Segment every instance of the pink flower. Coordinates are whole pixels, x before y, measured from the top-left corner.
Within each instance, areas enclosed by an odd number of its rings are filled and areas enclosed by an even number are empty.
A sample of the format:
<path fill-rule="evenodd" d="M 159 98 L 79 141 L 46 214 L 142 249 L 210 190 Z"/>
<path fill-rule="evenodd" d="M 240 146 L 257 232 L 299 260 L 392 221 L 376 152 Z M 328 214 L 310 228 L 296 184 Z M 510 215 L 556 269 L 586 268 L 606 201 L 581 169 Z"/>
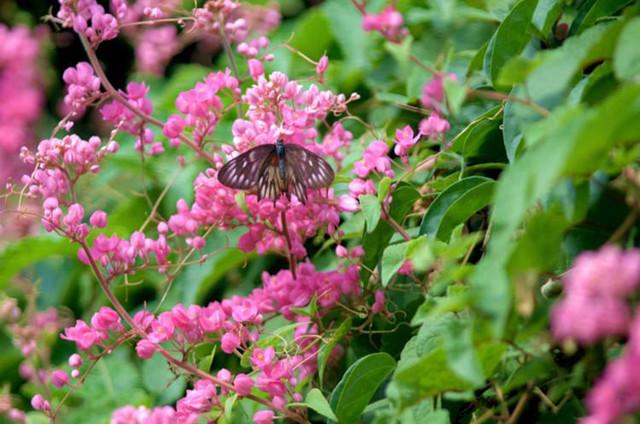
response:
<path fill-rule="evenodd" d="M 256 59 L 249 59 L 248 62 L 249 72 L 251 76 L 254 81 L 257 81 L 260 76 L 264 75 L 264 72 L 262 62 Z"/>
<path fill-rule="evenodd" d="M 221 329 L 223 324 L 227 318 L 226 314 L 218 302 L 213 302 L 207 307 L 202 309 L 199 315 L 198 321 L 203 331 L 208 333 L 215 332 Z"/>
<path fill-rule="evenodd" d="M 374 298 L 375 296 L 375 301 L 373 305 L 372 306 L 372 312 L 377 314 L 385 310 L 385 296 L 384 291 L 378 289 L 375 293 Z"/>
<path fill-rule="evenodd" d="M 52 383 L 55 387 L 59 388 L 63 387 L 69 383 L 69 377 L 65 371 L 61 370 L 55 370 L 52 374 L 51 379 Z"/>
<path fill-rule="evenodd" d="M 413 129 L 409 126 L 405 126 L 404 128 L 396 130 L 396 137 L 395 135 L 396 144 L 394 148 L 394 152 L 399 156 L 406 157 L 408 151 L 420 138 L 420 133 L 414 137 Z"/>
<path fill-rule="evenodd" d="M 89 104 L 99 98 L 101 84 L 99 79 L 95 74 L 92 66 L 86 62 L 79 62 L 75 68 L 71 67 L 66 69 L 63 74 L 63 79 L 66 84 L 66 94 L 64 98 L 64 102 L 66 107 L 77 115 L 82 115 Z"/>
<path fill-rule="evenodd" d="M 608 364 L 603 375 L 589 393 L 586 400 L 587 408 L 590 414 L 585 421 L 594 423 L 613 424 L 619 422 L 623 416 L 637 412 L 640 408 L 640 369 L 638 365 L 640 357 L 630 352 L 626 352 L 621 357 Z"/>
<path fill-rule="evenodd" d="M 184 129 L 186 124 L 183 118 L 176 114 L 174 114 L 169 117 L 167 121 L 163 127 L 163 133 L 167 138 L 172 139 L 178 139 Z"/>
<path fill-rule="evenodd" d="M 45 400 L 42 395 L 38 394 L 37 394 L 32 397 L 31 401 L 31 405 L 34 409 L 39 411 L 48 412 L 51 410 L 49 401 Z"/>
<path fill-rule="evenodd" d="M 435 137 L 439 135 L 447 132 L 450 128 L 449 122 L 445 119 L 441 118 L 437 112 L 434 112 L 426 119 L 421 120 L 419 126 L 421 134 L 427 137 Z"/>
<path fill-rule="evenodd" d="M 136 345 L 136 352 L 139 357 L 143 359 L 148 359 L 152 357 L 155 352 L 156 352 L 157 348 L 155 344 L 145 339 L 141 339 Z"/>
<path fill-rule="evenodd" d="M 640 251 L 635 249 L 626 251 L 614 246 L 604 246 L 599 251 L 582 253 L 575 261 L 573 266 L 564 278 L 565 296 L 553 309 L 551 320 L 553 334 L 557 338 L 573 338 L 582 343 L 589 344 L 609 335 L 621 335 L 626 333 L 630 322 L 631 314 L 625 297 L 637 290 L 640 280 Z"/>
<path fill-rule="evenodd" d="M 452 73 L 446 75 L 442 73 L 436 73 L 430 81 L 423 86 L 422 93 L 421 102 L 424 107 L 436 111 L 442 111 L 442 103 L 444 100 L 444 80 L 445 78 L 452 81 L 459 81 L 456 75 Z"/>
<path fill-rule="evenodd" d="M 274 419 L 274 412 L 271 410 L 263 410 L 256 412 L 253 417 L 253 419 L 256 424 L 272 424 Z"/>
<path fill-rule="evenodd" d="M 553 308 L 551 317 L 552 333 L 556 339 L 572 338 L 584 344 L 590 344 L 610 335 L 621 335 L 626 333 L 630 320 L 630 313 L 629 308 L 625 301 L 611 296 L 592 296 L 585 294 L 574 293 L 562 300 Z"/>
<path fill-rule="evenodd" d="M 181 46 L 175 25 L 162 25 L 160 26 L 146 28 L 140 31 L 135 39 L 135 45 L 136 67 L 141 72 L 161 76 L 172 57 L 180 51 Z"/>
<path fill-rule="evenodd" d="M 398 274 L 403 275 L 408 275 L 412 273 L 413 271 L 413 266 L 411 260 L 405 260 L 402 265 L 398 271 Z"/>
<path fill-rule="evenodd" d="M 241 340 L 238 335 L 233 332 L 227 332 L 222 336 L 221 341 L 221 349 L 226 353 L 231 353 L 240 346 Z"/>
<path fill-rule="evenodd" d="M 568 290 L 583 288 L 586 290 L 619 297 L 631 294 L 640 287 L 640 249 L 634 249 L 625 251 L 616 246 L 610 245 L 605 245 L 597 252 L 586 252 L 577 257 L 572 267 L 564 280 Z"/>
<path fill-rule="evenodd" d="M 317 75 L 322 78 L 325 72 L 328 67 L 329 61 L 328 57 L 324 54 L 319 60 L 316 66 L 315 70 Z"/>
<path fill-rule="evenodd" d="M 234 389 L 239 395 L 244 396 L 248 395 L 250 393 L 254 383 L 253 379 L 245 374 L 239 373 L 241 374 L 237 374 L 234 380 Z"/>
<path fill-rule="evenodd" d="M 138 327 L 144 331 L 147 331 L 152 324 L 155 318 L 152 313 L 146 310 L 142 310 L 137 312 L 133 317 L 134 324 Z"/>
<path fill-rule="evenodd" d="M 91 320 L 91 324 L 94 329 L 102 331 L 122 331 L 123 329 L 121 322 L 120 317 L 117 312 L 112 309 L 108 307 L 101 307 L 98 312 L 94 314 Z"/>
<path fill-rule="evenodd" d="M 369 144 L 363 155 L 363 160 L 354 163 L 354 171 L 359 177 L 364 178 L 368 176 L 370 172 L 375 170 L 388 177 L 393 177 L 394 174 L 391 168 L 391 160 L 387 155 L 389 148 L 384 141 L 376 140 Z"/>
<path fill-rule="evenodd" d="M 362 26 L 363 30 L 368 32 L 373 31 L 378 31 L 387 39 L 394 42 L 399 42 L 408 32 L 403 26 L 404 21 L 402 15 L 392 6 L 388 6 L 379 14 L 366 14 L 363 19 Z"/>
<path fill-rule="evenodd" d="M 254 367 L 258 369 L 263 369 L 271 365 L 275 357 L 275 350 L 271 345 L 265 349 L 263 349 L 256 347 L 253 352 L 251 358 L 251 362 Z"/>
<path fill-rule="evenodd" d="M 152 330 L 148 337 L 149 341 L 156 344 L 164 342 L 170 339 L 174 335 L 175 327 L 172 318 L 171 313 L 167 312 L 162 312 L 159 316 L 157 320 L 153 322 L 151 326 Z"/>
<path fill-rule="evenodd" d="M 257 306 L 251 300 L 242 298 L 234 298 L 234 300 L 231 313 L 234 320 L 239 323 L 248 322 L 252 322 L 256 319 L 258 312 Z M 223 303 L 224 306 L 224 300 Z"/>
<path fill-rule="evenodd" d="M 75 326 L 66 328 L 64 334 L 60 336 L 63 339 L 75 342 L 81 350 L 87 350 L 102 339 L 106 338 L 106 335 L 98 332 L 88 326 L 85 322 L 78 320 Z"/>
<path fill-rule="evenodd" d="M 82 357 L 77 354 L 73 354 L 69 357 L 68 361 L 69 365 L 73 368 L 79 368 L 83 363 Z"/>
<path fill-rule="evenodd" d="M 91 215 L 91 216 L 89 221 L 92 226 L 98 228 L 103 228 L 106 226 L 107 222 L 107 215 L 104 211 L 98 210 Z"/>

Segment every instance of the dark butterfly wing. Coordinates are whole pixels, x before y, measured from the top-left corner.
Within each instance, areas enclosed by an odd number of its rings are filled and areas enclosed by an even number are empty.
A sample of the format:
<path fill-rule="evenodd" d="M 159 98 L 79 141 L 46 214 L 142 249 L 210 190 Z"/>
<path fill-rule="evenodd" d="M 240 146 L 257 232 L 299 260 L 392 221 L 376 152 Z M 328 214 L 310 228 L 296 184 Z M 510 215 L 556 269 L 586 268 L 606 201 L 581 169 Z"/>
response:
<path fill-rule="evenodd" d="M 303 192 L 305 188 L 312 188 L 316 189 L 330 186 L 335 176 L 332 168 L 326 160 L 301 146 L 293 144 L 285 144 L 285 153 L 287 168 L 294 170 L 289 174 L 291 181 L 294 194 L 302 200 L 297 192 Z"/>
<path fill-rule="evenodd" d="M 218 180 L 224 185 L 231 188 L 240 189 L 252 189 L 258 187 L 265 167 L 275 155 L 275 145 L 271 144 L 257 146 L 238 156 L 230 160 L 222 167 L 218 173 Z"/>
<path fill-rule="evenodd" d="M 258 181 L 258 200 L 265 199 L 269 199 L 275 202 L 279 198 L 282 193 L 286 193 L 288 197 L 286 175 L 284 180 L 281 176 L 278 167 L 278 159 L 275 150 L 266 159 L 260 173 Z"/>

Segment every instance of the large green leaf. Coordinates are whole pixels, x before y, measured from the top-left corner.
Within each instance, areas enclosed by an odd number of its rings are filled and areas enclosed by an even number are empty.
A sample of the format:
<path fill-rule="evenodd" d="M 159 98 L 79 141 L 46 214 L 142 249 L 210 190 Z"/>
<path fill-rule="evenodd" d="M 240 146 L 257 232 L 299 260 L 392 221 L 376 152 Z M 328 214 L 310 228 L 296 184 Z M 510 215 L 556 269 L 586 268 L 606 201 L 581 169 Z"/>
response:
<path fill-rule="evenodd" d="M 406 345 L 388 391 L 390 396 L 397 397 L 402 408 L 443 392 L 452 390 L 456 391 L 469 390 L 483 384 L 485 378 L 492 374 L 506 349 L 506 344 L 487 341 L 473 343 L 470 326 L 463 320 L 450 313 L 435 317 L 431 320 L 424 323 L 415 337 Z"/>
<path fill-rule="evenodd" d="M 307 394 L 305 398 L 305 403 L 311 408 L 322 415 L 332 420 L 338 420 L 325 397 L 319 389 L 313 387 Z"/>
<path fill-rule="evenodd" d="M 396 362 L 391 356 L 383 352 L 371 354 L 361 358 L 349 367 L 341 380 L 332 393 L 330 403 L 337 417 L 339 423 L 354 423 L 358 421 L 362 413 L 379 387 L 390 374 L 396 366 Z"/>
<path fill-rule="evenodd" d="M 636 81 L 640 79 L 640 48 L 637 41 L 640 40 L 640 17 L 636 17 L 628 22 L 620 34 L 615 50 L 613 64 L 616 75 L 620 78 L 625 79 L 636 79 Z"/>
<path fill-rule="evenodd" d="M 25 268 L 45 259 L 56 256 L 75 257 L 78 249 L 77 245 L 72 244 L 69 240 L 53 235 L 43 235 L 27 237 L 11 243 L 0 253 L 0 289 L 6 286 L 11 278 Z"/>
<path fill-rule="evenodd" d="M 522 53 L 531 40 L 532 36 L 531 26 L 533 14 L 539 0 L 521 0 L 510 12 L 500 25 L 488 47 L 485 56 L 485 71 L 495 86 L 497 86 L 499 74 L 502 67 L 506 64 L 508 60 Z"/>
<path fill-rule="evenodd" d="M 430 206 L 422 221 L 420 233 L 425 234 L 430 238 L 448 241 L 453 230 L 456 226 L 464 222 L 475 213 L 488 205 L 492 197 L 495 182 L 487 177 L 471 176 L 463 179 L 452 185 L 442 192 Z"/>
<path fill-rule="evenodd" d="M 622 26 L 620 22 L 611 24 L 603 24 L 590 28 L 578 36 L 567 39 L 562 46 L 554 50 L 541 52 L 535 61 L 539 64 L 529 75 L 526 82 L 526 90 L 535 102 L 549 108 L 559 105 L 565 101 L 573 81 L 576 76 L 581 69 L 594 61 L 606 59 L 612 56 L 616 40 Z"/>

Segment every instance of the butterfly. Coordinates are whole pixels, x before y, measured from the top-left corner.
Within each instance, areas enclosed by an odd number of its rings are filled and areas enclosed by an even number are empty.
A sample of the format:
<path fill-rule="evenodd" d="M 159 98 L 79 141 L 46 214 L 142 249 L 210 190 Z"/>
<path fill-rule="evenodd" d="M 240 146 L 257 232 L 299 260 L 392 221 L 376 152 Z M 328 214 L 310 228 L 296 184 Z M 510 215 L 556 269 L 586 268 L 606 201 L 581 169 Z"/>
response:
<path fill-rule="evenodd" d="M 292 192 L 303 204 L 307 201 L 306 189 L 317 189 L 330 186 L 334 178 L 334 172 L 330 165 L 324 159 L 301 146 L 294 144 L 284 144 L 280 138 L 275 144 L 260 145 L 232 159 L 223 166 L 218 173 L 218 180 L 224 185 L 231 188 L 257 191 L 258 200 L 265 199 L 271 199 L 274 203 L 284 193 L 289 200 Z"/>

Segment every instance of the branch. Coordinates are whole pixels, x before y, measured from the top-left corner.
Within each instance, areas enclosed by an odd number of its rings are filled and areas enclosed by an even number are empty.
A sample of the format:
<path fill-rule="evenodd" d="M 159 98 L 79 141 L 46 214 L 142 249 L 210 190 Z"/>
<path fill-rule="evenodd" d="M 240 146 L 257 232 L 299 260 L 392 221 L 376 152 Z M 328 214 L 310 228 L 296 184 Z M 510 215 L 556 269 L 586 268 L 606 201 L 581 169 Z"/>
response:
<path fill-rule="evenodd" d="M 525 99 L 518 97 L 498 92 L 485 90 L 467 89 L 467 97 L 476 97 L 506 102 L 510 101 L 518 103 L 525 105 L 529 107 L 536 112 L 544 117 L 547 117 L 551 115 L 551 112 L 547 109 L 539 105 L 533 101 L 529 99 Z"/>
<path fill-rule="evenodd" d="M 165 126 L 163 122 L 145 113 L 133 105 L 117 90 L 113 86 L 107 77 L 99 62 L 94 50 L 85 36 L 81 34 L 78 34 L 91 64 L 107 93 L 110 96 L 120 103 L 144 121 L 162 128 Z M 197 144 L 183 134 L 179 134 L 179 139 L 193 150 L 202 158 L 208 161 L 210 164 L 215 165 L 213 157 L 206 152 Z"/>

